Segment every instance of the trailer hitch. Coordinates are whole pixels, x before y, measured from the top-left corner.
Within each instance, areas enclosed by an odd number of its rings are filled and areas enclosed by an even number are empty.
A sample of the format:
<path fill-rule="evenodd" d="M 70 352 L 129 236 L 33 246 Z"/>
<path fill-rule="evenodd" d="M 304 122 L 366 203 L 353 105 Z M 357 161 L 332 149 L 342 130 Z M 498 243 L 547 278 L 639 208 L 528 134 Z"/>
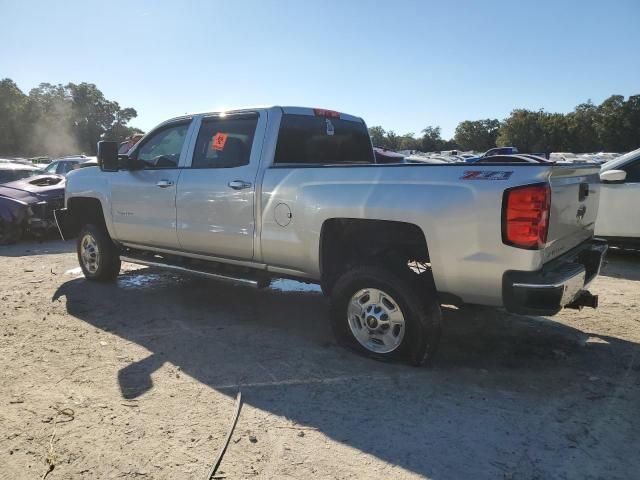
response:
<path fill-rule="evenodd" d="M 580 310 L 584 307 L 597 308 L 598 306 L 598 296 L 591 294 L 588 290 L 583 290 L 573 301 L 565 306 L 565 308 L 575 309 Z"/>

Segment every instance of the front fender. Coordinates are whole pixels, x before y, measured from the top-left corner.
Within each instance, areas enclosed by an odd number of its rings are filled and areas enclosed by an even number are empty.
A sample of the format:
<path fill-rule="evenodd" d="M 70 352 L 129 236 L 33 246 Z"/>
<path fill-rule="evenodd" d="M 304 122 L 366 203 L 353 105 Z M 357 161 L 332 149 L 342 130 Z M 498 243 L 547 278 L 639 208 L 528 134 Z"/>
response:
<path fill-rule="evenodd" d="M 97 167 L 88 167 L 75 170 L 68 174 L 65 189 L 65 206 L 68 211 L 70 208 L 70 201 L 75 198 L 89 198 L 97 200 L 101 206 L 104 222 L 108 232 L 112 239 L 116 240 L 115 230 L 113 226 L 111 203 L 111 188 L 108 179 L 109 173 L 103 172 Z M 75 228 L 71 213 L 59 213 L 60 217 L 59 228 L 63 228 L 70 233 L 73 233 L 71 229 Z"/>

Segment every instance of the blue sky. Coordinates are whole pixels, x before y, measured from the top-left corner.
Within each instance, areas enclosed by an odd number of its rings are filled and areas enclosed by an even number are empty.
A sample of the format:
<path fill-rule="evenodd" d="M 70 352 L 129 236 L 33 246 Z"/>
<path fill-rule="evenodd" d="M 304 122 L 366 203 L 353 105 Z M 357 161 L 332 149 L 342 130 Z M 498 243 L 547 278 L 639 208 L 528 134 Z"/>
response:
<path fill-rule="evenodd" d="M 504 118 L 515 107 L 565 112 L 589 98 L 597 104 L 611 94 L 640 94 L 640 1 L 387 1 L 309 0 L 291 1 L 93 1 L 41 2 L 0 0 L 0 77 L 13 78 L 24 92 L 40 83 L 95 82 L 108 98 L 137 109 L 139 115 L 133 124 L 146 130 L 170 116 L 233 106 L 265 104 L 303 105 L 330 108 L 362 116 L 370 126 L 381 125 L 398 133 L 418 132 L 427 125 L 441 125 L 445 139 L 452 136 L 457 123 L 465 119 Z"/>

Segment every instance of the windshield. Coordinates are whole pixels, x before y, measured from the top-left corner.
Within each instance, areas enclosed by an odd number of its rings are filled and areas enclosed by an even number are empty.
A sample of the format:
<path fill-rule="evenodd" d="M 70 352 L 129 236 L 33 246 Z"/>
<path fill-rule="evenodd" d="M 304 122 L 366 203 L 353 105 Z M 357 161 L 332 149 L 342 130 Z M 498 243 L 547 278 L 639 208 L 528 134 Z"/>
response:
<path fill-rule="evenodd" d="M 603 170 L 608 170 L 615 169 L 636 158 L 640 156 L 640 148 L 629 152 L 621 156 L 611 160 L 603 164 L 601 168 Z"/>
<path fill-rule="evenodd" d="M 29 169 L 13 169 L 9 170 L 0 170 L 0 184 L 2 184 L 26 178 L 38 173 L 38 171 Z"/>

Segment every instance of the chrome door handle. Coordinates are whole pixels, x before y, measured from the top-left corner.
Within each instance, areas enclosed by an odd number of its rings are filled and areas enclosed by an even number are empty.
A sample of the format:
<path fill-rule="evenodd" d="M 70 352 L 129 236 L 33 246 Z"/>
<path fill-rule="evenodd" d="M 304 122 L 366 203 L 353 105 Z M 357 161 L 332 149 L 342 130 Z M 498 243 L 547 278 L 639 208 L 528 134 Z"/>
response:
<path fill-rule="evenodd" d="M 174 183 L 173 181 L 165 180 L 164 179 L 157 182 L 156 185 L 157 186 L 161 188 L 166 188 L 170 187 L 174 185 Z"/>
<path fill-rule="evenodd" d="M 251 187 L 252 183 L 239 180 L 235 180 L 228 183 L 229 187 L 235 190 L 240 190 L 245 189 Z"/>

